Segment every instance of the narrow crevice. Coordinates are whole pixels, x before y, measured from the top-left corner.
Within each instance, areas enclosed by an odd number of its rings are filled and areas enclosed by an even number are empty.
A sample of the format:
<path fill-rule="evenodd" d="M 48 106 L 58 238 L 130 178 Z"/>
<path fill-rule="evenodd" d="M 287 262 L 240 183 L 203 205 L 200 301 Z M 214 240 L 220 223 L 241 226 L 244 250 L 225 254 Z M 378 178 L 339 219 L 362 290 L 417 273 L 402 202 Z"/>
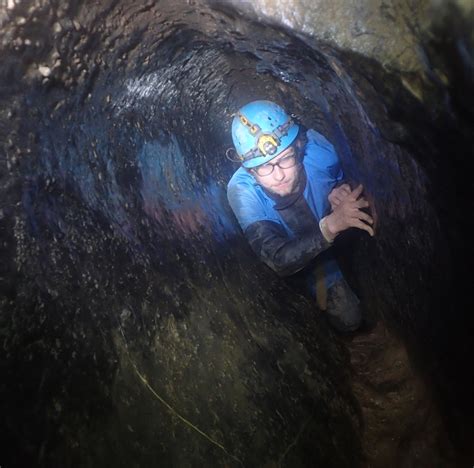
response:
<path fill-rule="evenodd" d="M 0 239 L 0 334 L 3 350 L 1 395 L 3 455 L 1 466 L 420 466 L 454 466 L 472 461 L 472 320 L 470 309 L 468 255 L 472 250 L 468 227 L 472 115 L 462 97 L 472 100 L 472 71 L 462 15 L 446 16 L 435 35 L 419 43 L 436 77 L 389 70 L 373 58 L 248 18 L 229 6 L 212 8 L 202 1 L 176 3 L 117 0 L 97 3 L 21 1 L 7 10 L 0 31 Z M 254 258 L 226 202 L 226 184 L 236 167 L 223 156 L 231 143 L 229 128 L 233 112 L 246 102 L 263 97 L 280 102 L 306 126 L 320 131 L 335 145 L 349 182 L 364 184 L 378 222 L 374 240 L 353 231 L 337 238 L 336 247 L 344 273 L 363 301 L 370 328 L 351 338 L 336 337 L 296 282 L 278 278 Z M 154 398 L 144 380 L 182 419 Z M 445 34 L 456 22 L 460 43 Z M 182 423 L 184 419 L 208 436 L 209 440 Z M 141 373 L 134 372 L 129 355 Z"/>

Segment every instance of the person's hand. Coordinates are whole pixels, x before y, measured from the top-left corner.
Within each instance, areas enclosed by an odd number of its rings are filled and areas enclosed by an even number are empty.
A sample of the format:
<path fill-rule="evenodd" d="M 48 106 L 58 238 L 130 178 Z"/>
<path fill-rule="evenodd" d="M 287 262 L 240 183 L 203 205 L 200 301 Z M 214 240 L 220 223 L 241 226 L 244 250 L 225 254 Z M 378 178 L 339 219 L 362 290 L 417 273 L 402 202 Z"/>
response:
<path fill-rule="evenodd" d="M 351 194 L 351 189 L 349 185 L 345 183 L 333 189 L 328 196 L 328 199 L 330 203 L 331 209 L 332 210 L 334 210 L 347 196 Z"/>
<path fill-rule="evenodd" d="M 326 217 L 326 224 L 330 234 L 335 237 L 341 232 L 349 228 L 353 227 L 367 231 L 372 236 L 374 235 L 374 231 L 371 226 L 373 223 L 373 218 L 368 214 L 360 209 L 369 207 L 369 202 L 362 196 L 363 186 L 359 185 L 358 187 L 345 196 L 335 208 L 331 214 Z"/>

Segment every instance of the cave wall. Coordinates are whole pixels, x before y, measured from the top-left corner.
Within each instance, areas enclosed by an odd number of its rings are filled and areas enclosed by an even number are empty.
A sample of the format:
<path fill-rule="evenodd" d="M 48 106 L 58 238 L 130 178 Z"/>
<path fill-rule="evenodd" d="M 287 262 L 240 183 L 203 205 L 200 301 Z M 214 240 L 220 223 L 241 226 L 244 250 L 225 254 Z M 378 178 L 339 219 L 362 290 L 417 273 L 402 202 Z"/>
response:
<path fill-rule="evenodd" d="M 372 240 L 357 232 L 342 236 L 337 245 L 344 270 L 364 302 L 368 317 L 389 321 L 413 348 L 413 359 L 433 383 L 459 446 L 464 450 L 470 427 L 461 410 L 469 414 L 468 362 L 472 321 L 461 304 L 465 298 L 463 257 L 469 250 L 464 220 L 467 186 L 467 156 L 472 145 L 467 107 L 456 93 L 471 83 L 434 52 L 442 50 L 427 41 L 426 48 L 445 67 L 450 83 L 431 81 L 422 102 L 406 87 L 401 76 L 369 57 L 306 37 L 304 41 L 278 28 L 255 23 L 224 7 L 216 10 L 203 3 L 127 2 L 80 3 L 31 1 L 8 4 L 1 14 L 1 160 L 1 329 L 4 353 L 2 394 L 4 439 L 10 447 L 5 459 L 31 465 L 93 466 L 111 464 L 126 466 L 280 463 L 289 466 L 357 466 L 361 461 L 360 441 L 362 421 L 350 387 L 348 354 L 306 298 L 253 259 L 225 200 L 225 185 L 235 167 L 222 156 L 231 142 L 228 130 L 232 112 L 244 102 L 263 96 L 280 101 L 307 125 L 324 133 L 335 144 L 350 182 L 363 182 L 376 214 L 378 235 Z M 455 148 L 450 160 L 443 155 Z"/>

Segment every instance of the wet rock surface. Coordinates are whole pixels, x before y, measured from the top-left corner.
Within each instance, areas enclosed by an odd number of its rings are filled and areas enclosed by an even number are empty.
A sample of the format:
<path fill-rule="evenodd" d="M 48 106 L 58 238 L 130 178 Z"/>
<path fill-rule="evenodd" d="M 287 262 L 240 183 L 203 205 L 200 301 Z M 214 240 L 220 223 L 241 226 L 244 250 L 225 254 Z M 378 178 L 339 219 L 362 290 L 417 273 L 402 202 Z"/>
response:
<path fill-rule="evenodd" d="M 364 466 L 384 467 L 418 466 L 457 466 L 459 460 L 436 406 L 432 391 L 420 377 L 412 365 L 404 344 L 380 322 L 372 330 L 358 334 L 347 343 L 351 356 L 351 363 L 353 371 L 353 390 L 359 402 L 364 423 L 362 430 Z"/>
<path fill-rule="evenodd" d="M 216 10 L 199 2 L 34 2 L 7 2 L 0 15 L 0 182 L 1 202 L 0 333 L 2 345 L 2 439 L 7 447 L 0 462 L 1 466 L 363 466 L 369 460 L 375 466 L 418 466 L 417 462 L 462 464 L 472 457 L 471 316 L 466 306 L 469 274 L 465 259 L 472 250 L 468 237 L 469 176 L 467 162 L 472 148 L 471 77 L 462 45 L 468 46 L 460 26 L 463 43 L 445 37 L 442 30 L 424 49 L 447 80 L 418 81 L 424 97 L 421 102 L 396 73 L 389 73 L 374 60 L 309 39 L 304 42 L 278 29 L 251 22 L 227 9 Z M 362 337 L 349 344 L 336 338 L 306 296 L 255 261 L 226 203 L 225 186 L 235 167 L 222 156 L 231 142 L 228 130 L 232 112 L 242 103 L 264 96 L 281 102 L 306 125 L 322 132 L 335 144 L 350 182 L 363 182 L 377 217 L 377 238 L 372 240 L 351 232 L 336 242 L 343 268 L 365 304 L 368 318 L 387 322 L 400 341 L 384 348 L 384 333 L 374 334 L 382 368 L 400 359 L 412 375 L 399 374 L 399 385 L 367 384 L 350 373 L 368 371 L 364 356 L 373 344 Z M 427 403 L 403 427 L 394 421 L 398 408 L 405 417 L 425 394 Z M 384 456 L 367 441 L 389 447 Z M 431 426 L 425 439 L 420 420 Z M 373 403 L 373 385 L 382 403 Z M 437 451 L 432 434 L 442 441 Z"/>
<path fill-rule="evenodd" d="M 325 0 L 304 0 L 297 2 L 286 2 L 282 0 L 257 0 L 252 2 L 233 0 L 228 0 L 232 5 L 247 16 L 288 28 L 296 33 L 301 32 L 305 35 L 326 41 L 345 49 L 349 49 L 378 60 L 387 67 L 409 72 L 420 71 L 424 68 L 417 51 L 422 33 L 428 29 L 441 8 L 435 8 L 434 2 L 425 0 L 415 2 L 374 0 L 362 2 L 349 2 L 342 0 L 329 2 Z M 221 2 L 215 1 L 216 6 Z"/>

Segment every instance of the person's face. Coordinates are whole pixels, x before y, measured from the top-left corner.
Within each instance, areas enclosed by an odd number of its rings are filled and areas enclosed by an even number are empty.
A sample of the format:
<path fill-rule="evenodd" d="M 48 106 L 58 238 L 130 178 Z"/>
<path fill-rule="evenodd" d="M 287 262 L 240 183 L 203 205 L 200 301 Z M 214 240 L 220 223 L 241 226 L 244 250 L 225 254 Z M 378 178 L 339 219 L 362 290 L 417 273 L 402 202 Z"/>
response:
<path fill-rule="evenodd" d="M 298 160 L 294 146 L 290 146 L 273 159 L 268 163 L 259 167 L 257 173 L 257 168 L 251 169 L 251 173 L 255 177 L 256 181 L 268 191 L 280 196 L 285 196 L 291 194 L 297 188 L 301 166 Z M 268 175 L 260 175 L 263 168 L 263 173 L 272 169 L 270 166 L 274 166 L 272 172 Z M 290 166 L 292 167 L 283 168 L 277 165 L 279 162 L 283 167 Z"/>

